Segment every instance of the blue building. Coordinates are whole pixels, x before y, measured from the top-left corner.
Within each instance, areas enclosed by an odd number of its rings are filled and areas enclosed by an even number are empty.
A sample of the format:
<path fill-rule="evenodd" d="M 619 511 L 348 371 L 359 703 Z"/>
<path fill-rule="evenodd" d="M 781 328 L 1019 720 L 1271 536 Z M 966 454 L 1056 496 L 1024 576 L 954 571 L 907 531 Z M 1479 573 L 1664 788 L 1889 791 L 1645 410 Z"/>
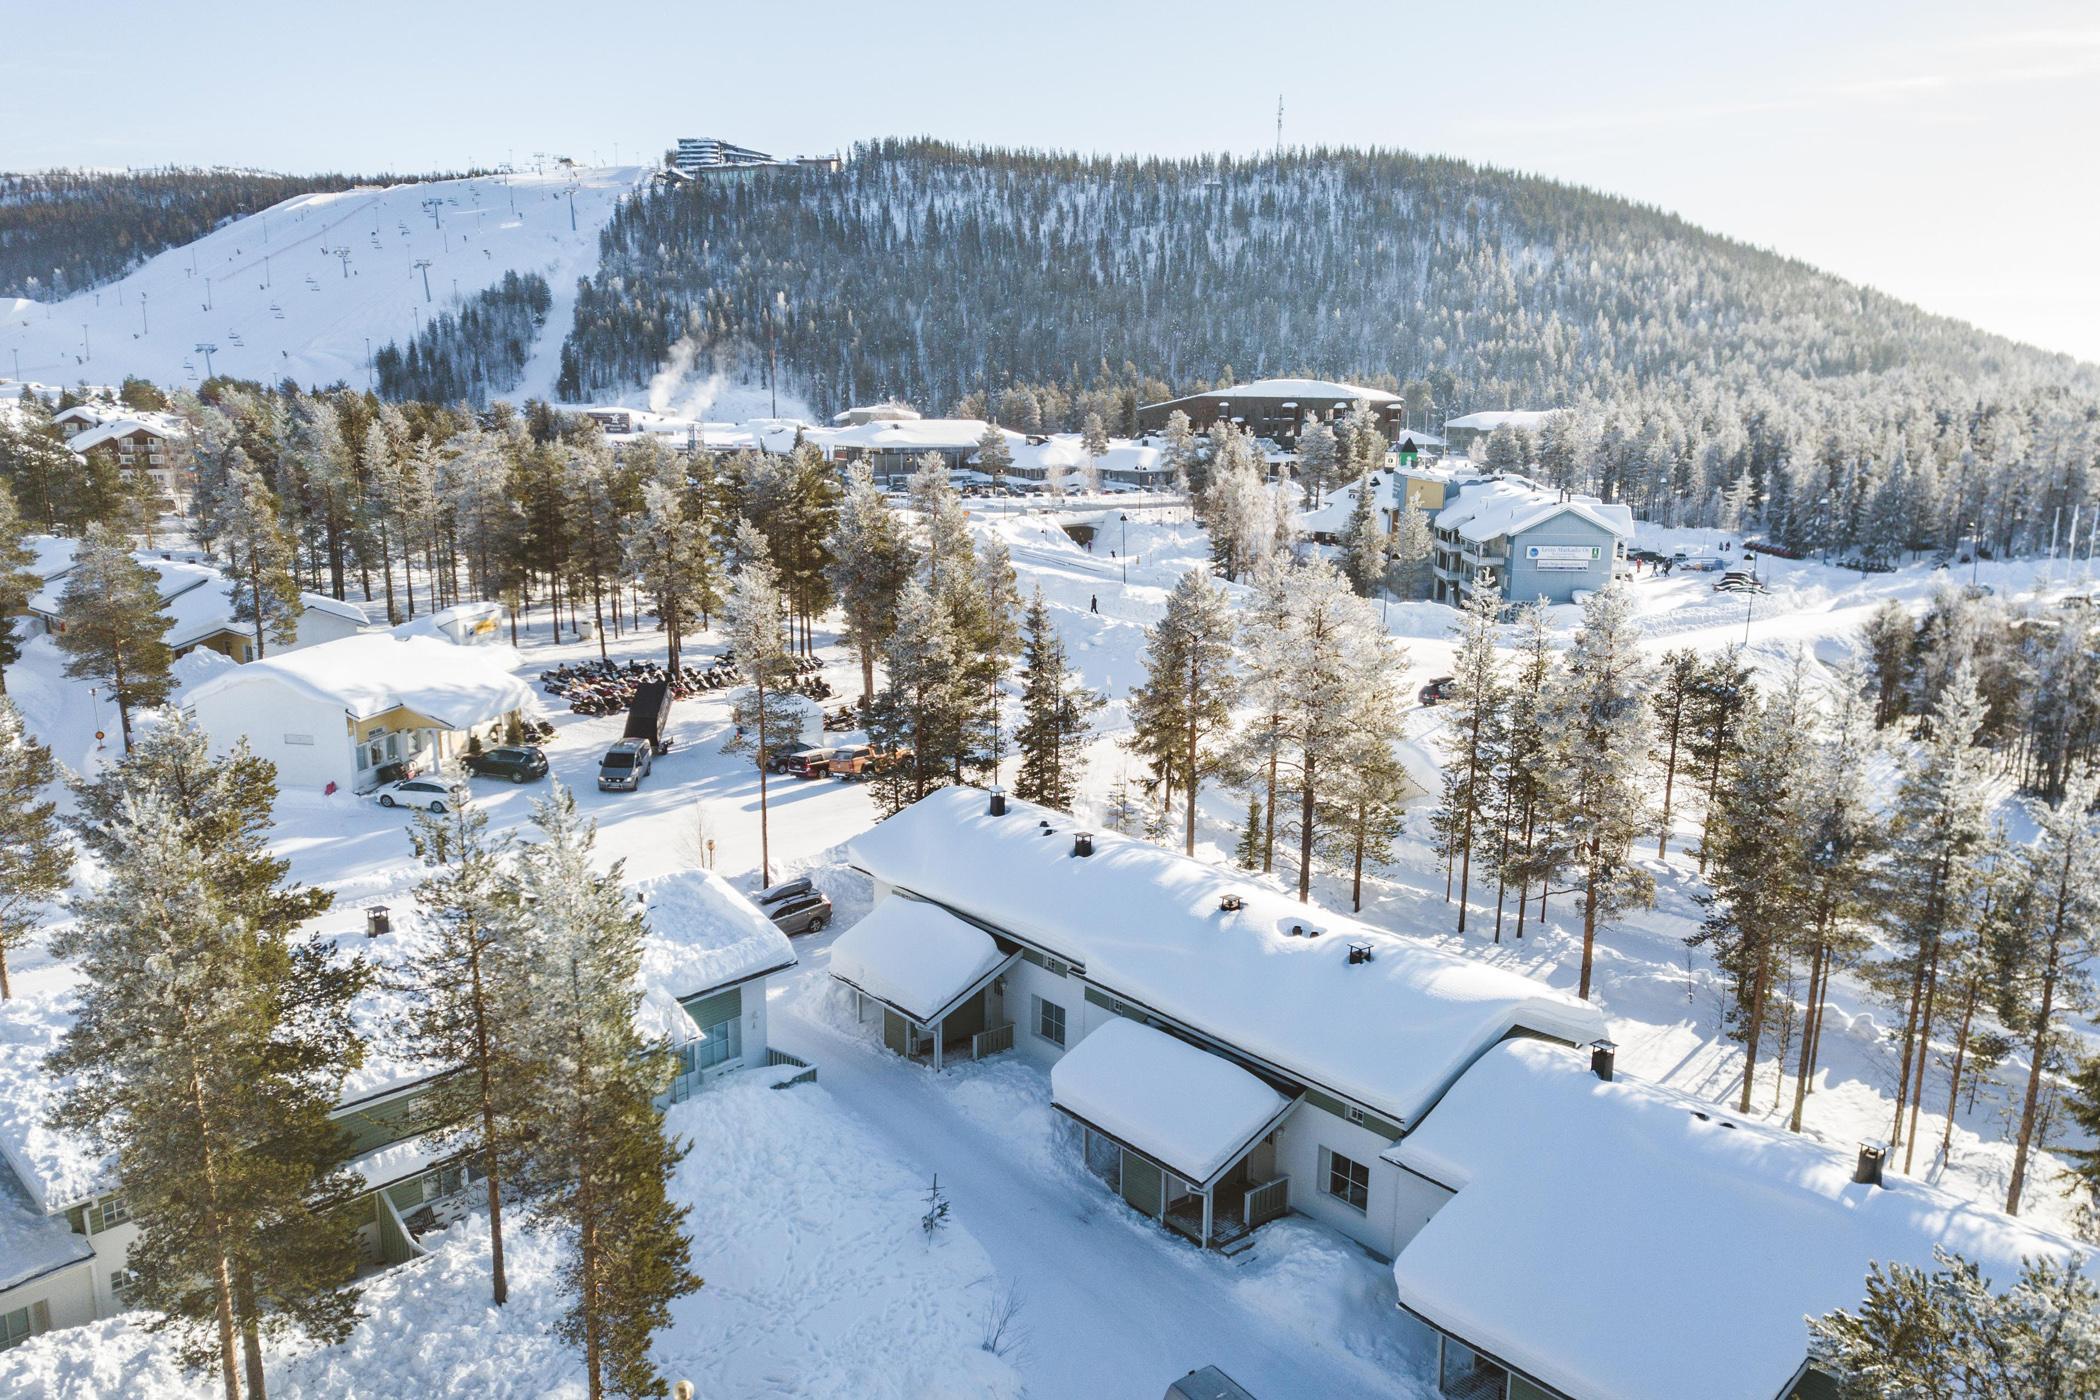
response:
<path fill-rule="evenodd" d="M 1551 603 L 1570 603 L 1578 591 L 1601 589 L 1626 572 L 1625 548 L 1634 533 L 1631 508 L 1540 486 L 1517 476 L 1458 483 L 1435 518 L 1434 599 L 1459 606 L 1482 584 L 1494 583 L 1512 604 L 1542 598 Z"/>

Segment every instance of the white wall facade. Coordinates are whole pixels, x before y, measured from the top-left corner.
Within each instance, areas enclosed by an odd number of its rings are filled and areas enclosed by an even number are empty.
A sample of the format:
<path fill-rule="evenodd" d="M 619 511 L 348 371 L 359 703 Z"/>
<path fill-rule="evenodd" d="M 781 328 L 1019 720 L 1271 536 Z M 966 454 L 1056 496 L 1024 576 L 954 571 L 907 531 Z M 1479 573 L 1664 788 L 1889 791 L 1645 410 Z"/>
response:
<path fill-rule="evenodd" d="M 357 773 L 348 717 L 339 703 L 319 699 L 270 678 L 267 673 L 239 673 L 227 677 L 188 706 L 216 752 L 226 752 L 243 736 L 257 755 L 275 764 L 280 788 L 320 791 L 333 781 L 342 790 L 352 789 Z"/>

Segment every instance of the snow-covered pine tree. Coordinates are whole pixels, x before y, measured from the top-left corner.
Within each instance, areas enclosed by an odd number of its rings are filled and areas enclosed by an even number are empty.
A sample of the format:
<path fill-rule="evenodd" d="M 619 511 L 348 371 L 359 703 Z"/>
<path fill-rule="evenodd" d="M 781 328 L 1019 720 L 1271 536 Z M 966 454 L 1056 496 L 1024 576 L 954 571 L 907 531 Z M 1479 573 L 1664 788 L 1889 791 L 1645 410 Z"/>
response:
<path fill-rule="evenodd" d="M 1498 746 L 1490 802 L 1496 829 L 1489 850 L 1497 891 L 1495 942 L 1501 942 L 1506 895 L 1512 882 L 1518 890 L 1516 937 L 1522 938 L 1531 881 L 1544 882 L 1554 862 L 1542 852 L 1551 848 L 1541 829 L 1548 821 L 1541 811 L 1546 784 L 1545 763 L 1549 747 L 1544 723 L 1556 661 L 1545 603 L 1536 599 L 1517 608 L 1514 625 L 1516 659 L 1505 697 L 1504 742 Z"/>
<path fill-rule="evenodd" d="M 1960 666 L 1933 708 L 1929 732 L 1909 753 L 1889 814 L 1890 837 L 1880 917 L 1899 951 L 1881 978 L 1902 1021 L 1897 1094 L 1890 1143 L 1904 1142 L 1905 1112 L 1922 1081 L 1931 1038 L 1939 958 L 1946 945 L 1977 925 L 1982 858 L 1989 841 L 1987 767 L 1990 755 L 1975 742 L 1986 712 L 1970 666 Z"/>
<path fill-rule="evenodd" d="M 1719 796 L 1723 784 L 1740 751 L 1740 728 L 1755 694 L 1749 671 L 1737 647 L 1708 657 L 1696 682 L 1691 704 L 1691 727 L 1685 746 L 1705 789 L 1700 849 L 1700 872 L 1705 873 Z"/>
<path fill-rule="evenodd" d="M 1086 457 L 1085 486 L 1088 492 L 1098 492 L 1100 484 L 1099 473 L 1099 460 L 1106 455 L 1110 449 L 1108 431 L 1099 413 L 1089 413 L 1085 418 L 1081 433 L 1082 449 Z"/>
<path fill-rule="evenodd" d="M 908 486 L 908 501 L 915 516 L 918 532 L 920 576 L 935 595 L 943 591 L 952 573 L 966 573 L 974 567 L 975 552 L 969 532 L 967 515 L 944 462 L 937 454 L 924 454 Z"/>
<path fill-rule="evenodd" d="M 1316 419 L 1303 427 L 1298 434 L 1295 451 L 1305 507 L 1311 509 L 1318 505 L 1326 492 L 1336 482 L 1339 459 L 1339 446 L 1333 429 L 1323 420 Z"/>
<path fill-rule="evenodd" d="M 969 710 L 961 655 L 964 644 L 948 612 L 937 605 L 925 584 L 916 577 L 909 579 L 899 597 L 897 624 L 884 655 L 889 687 L 881 694 L 869 723 L 870 742 L 886 759 L 871 780 L 877 807 L 888 816 L 951 782 L 965 745 Z"/>
<path fill-rule="evenodd" d="M 12 950 L 26 945 L 41 924 L 45 905 L 66 890 L 72 866 L 72 846 L 56 819 L 56 803 L 43 795 L 54 774 L 50 750 L 32 737 L 12 701 L 0 697 L 0 1001 L 11 997 L 7 957 Z"/>
<path fill-rule="evenodd" d="M 394 546 L 396 535 L 392 496 L 398 463 L 399 444 L 390 427 L 398 421 L 404 434 L 407 428 L 397 409 L 385 405 L 366 427 L 359 450 L 359 474 L 364 493 L 358 509 L 362 534 L 369 539 L 381 569 L 389 625 L 398 624 L 402 618 L 394 587 Z"/>
<path fill-rule="evenodd" d="M 1258 864 L 1265 874 L 1273 870 L 1283 734 L 1283 711 L 1291 678 L 1285 636 L 1293 594 L 1294 578 L 1281 558 L 1271 554 L 1258 565 L 1249 604 L 1240 611 L 1238 642 L 1244 692 L 1252 712 L 1235 737 L 1227 760 L 1237 780 L 1249 784 L 1260 807 L 1263 825 Z"/>
<path fill-rule="evenodd" d="M 1013 464 L 1013 456 L 1004 434 L 997 425 L 988 423 L 984 432 L 978 440 L 975 458 L 976 469 L 986 476 L 994 487 L 1003 486 L 1006 476 Z M 945 466 L 942 473 L 945 480 Z"/>
<path fill-rule="evenodd" d="M 1999 1292 L 1971 1261 L 1935 1246 L 1936 1269 L 1930 1272 L 1907 1264 L 1877 1262 L 1869 1266 L 1862 1305 L 1808 1319 L 1814 1353 L 1822 1368 L 1839 1378 L 1844 1397 L 1961 1397 L 1965 1400 L 2026 1400 L 2030 1397 L 2083 1395 L 2100 1391 L 2100 1332 L 2091 1322 L 2100 1305 L 2100 1290 L 2076 1265 L 2038 1256 L 2023 1263 L 2019 1279 Z"/>
<path fill-rule="evenodd" d="M 36 557 L 26 543 L 27 528 L 11 491 L 0 480 L 0 618 L 12 619 L 27 614 L 29 600 L 40 588 L 40 580 L 31 567 Z M 5 669 L 20 659 L 22 644 L 12 625 L 0 627 L 0 696 L 5 694 Z"/>
<path fill-rule="evenodd" d="M 1903 604 L 1889 598 L 1876 608 L 1861 629 L 1860 641 L 1875 684 L 1875 723 L 1877 728 L 1887 726 L 1904 713 L 1907 703 L 1906 691 L 1916 643 L 1916 628 Z"/>
<path fill-rule="evenodd" d="M 1387 690 L 1360 697 L 1357 728 L 1348 745 L 1344 761 L 1334 769 L 1330 789 L 1322 804 L 1329 809 L 1324 846 L 1331 864 L 1350 873 L 1352 910 L 1361 911 L 1365 867 L 1385 861 L 1404 826 L 1406 802 L 1415 789 L 1395 749 L 1404 736 L 1404 709 L 1394 683 Z"/>
<path fill-rule="evenodd" d="M 682 645 L 684 634 L 697 626 L 701 618 L 718 606 L 714 560 L 704 502 L 686 486 L 676 460 L 667 460 L 641 481 L 641 513 L 626 541 L 626 566 L 653 598 L 665 635 L 668 667 L 675 672 L 682 664 Z"/>
<path fill-rule="evenodd" d="M 223 556 L 222 570 L 229 581 L 234 619 L 250 626 L 257 659 L 266 655 L 268 646 L 288 647 L 296 643 L 300 618 L 304 610 L 296 567 L 296 545 L 280 521 L 277 497 L 245 453 L 237 446 L 229 453 L 213 505 L 215 547 Z"/>
<path fill-rule="evenodd" d="M 1353 506 L 1345 528 L 1343 568 L 1353 588 L 1361 597 L 1370 597 L 1386 585 L 1388 574 L 1388 538 L 1376 507 L 1376 492 L 1370 472 L 1366 471 L 1358 477 Z"/>
<path fill-rule="evenodd" d="M 594 627 L 602 660 L 609 659 L 604 595 L 615 586 L 622 559 L 622 534 L 635 513 L 634 488 L 629 474 L 616 460 L 602 432 L 594 422 L 576 434 L 564 456 L 564 489 L 576 547 L 572 562 L 575 580 L 590 593 Z M 439 606 L 433 574 L 432 608 Z"/>
<path fill-rule="evenodd" d="M 650 1358 L 650 1339 L 668 1320 L 669 1304 L 702 1284 L 690 1267 L 690 1241 L 683 1228 L 689 1209 L 670 1202 L 666 1185 L 688 1148 L 666 1138 L 652 1101 L 671 1077 L 669 1057 L 636 1028 L 644 931 L 638 905 L 624 894 L 621 862 L 602 873 L 594 867 L 595 828 L 578 817 L 572 793 L 557 784 L 533 814 L 541 836 L 512 864 L 512 900 L 521 911 L 507 958 L 522 1003 L 535 1009 L 522 1046 L 527 1080 L 535 1086 L 537 1124 L 518 1163 L 516 1181 L 535 1218 L 563 1229 L 575 1242 L 558 1275 L 568 1301 L 556 1333 L 584 1354 L 589 1397 L 661 1395 L 664 1386 Z"/>
<path fill-rule="evenodd" d="M 1508 736 L 1506 729 L 1507 691 L 1498 648 L 1502 599 L 1493 583 L 1478 586 L 1466 602 L 1457 624 L 1458 640 L 1453 663 L 1454 696 L 1446 729 L 1444 787 L 1435 821 L 1449 864 L 1457 866 L 1458 934 L 1466 931 L 1475 837 L 1490 830 L 1494 774 Z"/>
<path fill-rule="evenodd" d="M 1087 744 L 1091 738 L 1090 717 L 1104 703 L 1099 695 L 1078 684 L 1068 666 L 1064 644 L 1039 587 L 1035 590 L 1022 620 L 1022 721 L 1014 736 L 1020 762 L 1013 790 L 1021 799 L 1070 812 L 1084 772 Z"/>
<path fill-rule="evenodd" d="M 1322 804 L 1361 729 L 1365 704 L 1385 703 L 1397 709 L 1397 678 L 1404 657 L 1379 625 L 1375 609 L 1352 593 L 1340 572 L 1320 559 L 1291 575 L 1276 674 L 1285 681 L 1270 702 L 1277 706 L 1278 762 L 1291 781 L 1296 801 L 1295 824 L 1299 850 L 1297 890 L 1300 901 L 1309 901 L 1314 858 L 1321 841 Z"/>
<path fill-rule="evenodd" d="M 2037 1113 L 2052 1040 L 2065 1013 L 2089 1009 L 2092 983 L 2085 967 L 2100 950 L 2100 819 L 2093 810 L 2100 797 L 2100 769 L 2084 762 L 2071 769 L 2061 800 L 2052 806 L 2032 801 L 2028 809 L 2038 835 L 2019 852 L 2028 934 L 2016 967 L 2021 987 L 2029 1065 L 2007 1195 L 2007 1212 L 2019 1213 L 2036 1132 Z"/>
<path fill-rule="evenodd" d="M 746 520 L 738 525 L 736 554 L 742 561 L 736 570 L 724 616 L 724 629 L 735 667 L 749 688 L 737 697 L 733 709 L 733 729 L 723 751 L 753 754 L 758 769 L 762 883 L 770 884 L 768 772 L 775 748 L 800 742 L 799 716 L 803 702 L 786 688 L 795 674 L 783 622 L 785 607 L 777 573 L 755 528 Z"/>
<path fill-rule="evenodd" d="M 1177 492 L 1187 494 L 1201 486 L 1198 476 L 1200 457 L 1194 432 L 1188 414 L 1179 408 L 1170 412 L 1162 435 L 1164 442 L 1163 455 Z"/>
<path fill-rule="evenodd" d="M 79 546 L 59 601 L 66 628 L 55 639 L 66 658 L 65 675 L 77 679 L 90 679 L 105 687 L 117 707 L 124 747 L 131 746 L 131 712 L 135 707 L 160 705 L 172 690 L 172 653 L 164 639 L 173 619 L 161 611 L 158 577 L 132 557 L 120 538 L 101 525 L 90 526 Z"/>
<path fill-rule="evenodd" d="M 1633 621 L 1630 591 L 1616 583 L 1595 593 L 1583 607 L 1583 619 L 1549 703 L 1546 729 L 1554 737 L 1547 761 L 1551 820 L 1559 828 L 1560 864 L 1582 895 L 1583 946 L 1578 994 L 1587 1000 L 1591 988 L 1596 930 L 1628 907 L 1652 898 L 1653 878 L 1631 860 L 1632 841 L 1646 825 L 1650 783 L 1649 724 L 1645 697 L 1647 670 Z"/>
<path fill-rule="evenodd" d="M 1184 853 L 1195 854 L 1198 797 L 1203 780 L 1220 772 L 1225 760 L 1217 741 L 1228 734 L 1238 685 L 1233 663 L 1235 624 L 1227 593 L 1202 569 L 1190 569 L 1168 594 L 1160 621 L 1146 630 L 1145 677 L 1132 691 L 1127 705 L 1133 730 L 1126 746 L 1145 758 L 1161 788 L 1162 805 L 1178 790 L 1184 800 Z"/>
<path fill-rule="evenodd" d="M 1415 600 L 1427 597 L 1431 560 L 1434 554 L 1434 537 L 1428 511 L 1410 502 L 1401 509 L 1399 523 L 1392 537 L 1392 586 L 1404 599 Z"/>
<path fill-rule="evenodd" d="M 506 1174 L 525 1137 L 537 1105 L 522 1042 L 536 1009 L 515 999 L 520 979 L 506 975 L 510 936 L 518 913 L 511 905 L 505 877 L 508 837 L 489 837 L 487 811 L 475 803 L 459 803 L 440 813 L 418 811 L 409 835 L 424 872 L 414 894 L 432 935 L 413 952 L 401 988 L 407 1004 L 398 1035 L 406 1053 L 441 1076 L 435 1083 L 430 1138 L 448 1154 L 471 1157 L 483 1173 L 490 1228 L 492 1300 L 499 1307 L 508 1301 L 502 1215 Z M 464 784 L 467 773 L 455 760 L 446 764 L 446 779 Z"/>
<path fill-rule="evenodd" d="M 1655 712 L 1657 754 L 1662 764 L 1663 784 L 1657 852 L 1658 860 L 1666 857 L 1670 835 L 1674 793 L 1680 757 L 1684 751 L 1695 709 L 1695 697 L 1703 663 L 1697 652 L 1689 647 L 1668 651 L 1657 666 L 1655 687 L 1651 699 Z"/>
<path fill-rule="evenodd" d="M 185 1362 L 219 1370 L 228 1400 L 265 1394 L 261 1341 L 294 1330 L 323 1343 L 342 1340 L 356 1320 L 357 1238 L 339 1207 L 363 1191 L 363 1181 L 342 1167 L 340 1131 L 329 1118 L 342 1080 L 364 1057 L 349 1006 L 370 979 L 361 960 L 341 961 L 331 941 L 291 937 L 297 923 L 328 907 L 328 894 L 286 884 L 285 863 L 266 850 L 273 771 L 242 745 L 215 759 L 193 727 L 178 719 L 156 727 L 138 749 L 80 790 L 82 836 L 103 864 L 106 881 L 76 903 L 77 922 L 53 941 L 55 951 L 97 970 L 83 985 L 78 1016 L 46 1067 L 71 1081 L 53 1121 L 112 1152 L 139 1233 L 126 1259 L 131 1300 L 176 1331 Z"/>
<path fill-rule="evenodd" d="M 1879 808 L 1869 777 L 1878 743 L 1864 673 L 1854 666 L 1839 669 L 1826 703 L 1827 717 L 1816 720 L 1807 782 L 1806 827 L 1792 836 L 1805 857 L 1807 886 L 1806 919 L 1798 933 L 1799 955 L 1808 962 L 1808 977 L 1790 1123 L 1791 1131 L 1801 1131 L 1806 1098 L 1812 1091 L 1832 975 L 1858 960 L 1870 943 L 1864 928 L 1874 908 L 1874 867 L 1884 836 Z"/>
<path fill-rule="evenodd" d="M 1521 472 L 1527 466 L 1525 444 L 1522 434 L 1510 423 L 1505 422 L 1496 426 L 1489 434 L 1483 451 L 1483 461 L 1488 470 L 1498 473 Z"/>
<path fill-rule="evenodd" d="M 859 659 L 863 685 L 862 708 L 872 705 L 875 695 L 875 662 L 887 646 L 897 626 L 899 597 L 914 568 L 914 552 L 906 527 L 881 490 L 875 485 L 871 468 L 862 462 L 849 467 L 847 488 L 832 546 L 831 578 L 845 619 L 844 639 Z"/>
<path fill-rule="evenodd" d="M 963 782 L 966 769 L 995 773 L 1005 755 L 1000 688 L 1010 664 L 1019 654 L 1021 644 L 1019 583 L 1005 542 L 993 535 L 976 548 L 970 576 L 955 578 L 938 600 L 952 615 L 957 636 L 963 641 L 959 679 L 963 704 L 963 741 L 953 773 L 954 781 Z"/>
<path fill-rule="evenodd" d="M 1242 869 L 1253 871 L 1260 869 L 1265 848 L 1264 825 L 1264 811 L 1259 794 L 1249 797 L 1246 819 L 1234 851 L 1233 862 Z"/>
<path fill-rule="evenodd" d="M 1699 897 L 1706 911 L 1701 927 L 1687 941 L 1711 949 L 1728 982 L 1727 1030 L 1745 1047 L 1745 1068 L 1737 1111 L 1749 1113 L 1773 987 L 1790 982 L 1788 962 L 1798 930 L 1807 922 L 1808 893 L 1800 834 L 1813 816 L 1806 798 L 1809 731 L 1801 661 L 1797 656 L 1791 680 L 1751 706 L 1743 726 L 1742 753 L 1720 795 L 1714 820 L 1708 890 Z"/>

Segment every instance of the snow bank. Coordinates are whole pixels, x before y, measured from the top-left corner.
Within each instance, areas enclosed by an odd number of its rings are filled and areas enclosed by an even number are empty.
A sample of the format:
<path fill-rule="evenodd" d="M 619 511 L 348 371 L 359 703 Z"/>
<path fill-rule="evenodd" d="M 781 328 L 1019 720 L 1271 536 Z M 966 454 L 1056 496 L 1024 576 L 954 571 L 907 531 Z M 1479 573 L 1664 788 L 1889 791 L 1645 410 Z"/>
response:
<path fill-rule="evenodd" d="M 1458 1189 L 1393 1264 L 1400 1302 L 1442 1328 L 1569 1394 L 1665 1400 L 1680 1396 L 1768 1398 L 1783 1388 L 1808 1353 L 1804 1317 L 1858 1304 L 1872 1260 L 1930 1267 L 1935 1243 L 1975 1260 L 2000 1287 L 2015 1279 L 2022 1257 L 2082 1254 L 2082 1247 L 1912 1179 L 1890 1175 L 1882 1189 L 1852 1183 L 1853 1157 L 1776 1129 L 1738 1121 L 1702 1101 L 1635 1079 L 1597 1080 L 1580 1054 L 1534 1041 L 1499 1045 L 1462 1078 L 1417 1131 L 1386 1152 L 1387 1159 Z M 1670 1338 L 1668 1347 L 1629 1346 L 1630 1325 L 1646 1336 Z"/>
<path fill-rule="evenodd" d="M 869 915 L 838 936 L 831 946 L 831 975 L 888 1004 L 922 1025 L 929 1024 L 1006 960 L 990 936 L 934 904 L 894 896 L 880 901 Z"/>
<path fill-rule="evenodd" d="M 1134 1021 L 1118 1018 L 1102 1025 L 1051 1066 L 1053 1104 L 1200 1186 L 1208 1184 L 1277 1119 L 1289 1102 L 1256 1077 L 1219 1056 Z"/>

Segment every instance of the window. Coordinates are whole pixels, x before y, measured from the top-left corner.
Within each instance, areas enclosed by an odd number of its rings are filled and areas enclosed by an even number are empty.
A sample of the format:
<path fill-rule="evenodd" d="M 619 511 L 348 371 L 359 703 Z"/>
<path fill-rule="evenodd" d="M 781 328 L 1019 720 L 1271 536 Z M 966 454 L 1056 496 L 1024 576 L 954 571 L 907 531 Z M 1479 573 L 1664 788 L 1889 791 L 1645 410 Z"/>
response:
<path fill-rule="evenodd" d="M 10 1348 L 26 1340 L 31 1334 L 30 1310 L 27 1306 L 5 1313 L 0 1313 L 0 1352 Z"/>
<path fill-rule="evenodd" d="M 702 1070 L 718 1067 L 742 1059 L 741 1024 L 740 1019 L 729 1019 L 706 1028 L 699 1050 L 699 1063 Z"/>
<path fill-rule="evenodd" d="M 1438 1394 L 1451 1400 L 1503 1400 L 1507 1392 L 1510 1378 L 1506 1369 L 1447 1335 L 1441 1342 L 1438 1381 Z"/>
<path fill-rule="evenodd" d="M 127 1296 L 134 1282 L 134 1275 L 127 1269 L 118 1269 L 111 1274 L 109 1282 L 112 1295 L 120 1304 L 127 1301 Z"/>
<path fill-rule="evenodd" d="M 1360 1212 L 1368 1212 L 1369 1167 L 1323 1148 L 1322 1186 L 1324 1192 Z"/>
<path fill-rule="evenodd" d="M 1347 1106 L 1346 1111 L 1346 1117 L 1348 1121 L 1354 1124 L 1362 1125 L 1366 1119 L 1362 1109 L 1354 1106 Z"/>
<path fill-rule="evenodd" d="M 1032 998 L 1034 1004 L 1036 1035 L 1060 1047 L 1066 1044 L 1066 1011 L 1061 1005 L 1036 996 Z"/>
<path fill-rule="evenodd" d="M 128 1202 L 122 1196 L 109 1196 L 89 1207 L 91 1233 L 103 1232 L 129 1220 Z"/>

